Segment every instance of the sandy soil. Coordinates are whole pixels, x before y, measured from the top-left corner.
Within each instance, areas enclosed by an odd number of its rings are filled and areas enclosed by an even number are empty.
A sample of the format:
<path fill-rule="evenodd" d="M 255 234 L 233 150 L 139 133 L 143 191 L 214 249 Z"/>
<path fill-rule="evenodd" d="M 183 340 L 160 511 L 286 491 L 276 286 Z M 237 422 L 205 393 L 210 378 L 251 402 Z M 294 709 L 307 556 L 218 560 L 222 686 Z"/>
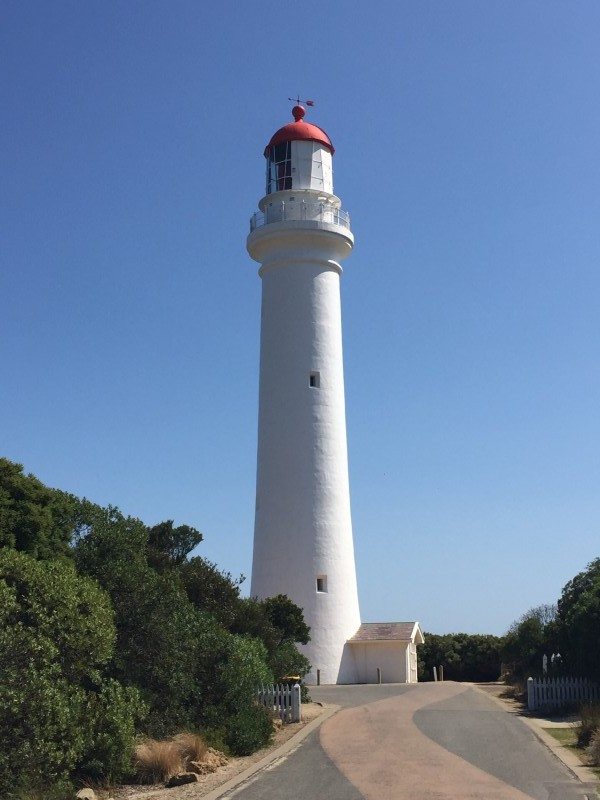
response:
<path fill-rule="evenodd" d="M 103 797 L 111 797 L 115 800 L 170 800 L 191 800 L 209 793 L 241 772 L 264 758 L 283 744 L 298 732 L 308 723 L 324 712 L 325 707 L 317 703 L 302 704 L 302 721 L 298 723 L 287 724 L 276 730 L 271 744 L 250 756 L 235 758 L 231 758 L 228 764 L 220 768 L 214 773 L 199 777 L 199 782 L 170 789 L 166 789 L 163 784 L 143 787 L 136 785 L 114 787 Z"/>
<path fill-rule="evenodd" d="M 515 698 L 512 694 L 511 687 L 503 682 L 481 682 L 473 684 L 503 703 L 507 711 L 518 714 L 526 711 L 526 707 L 521 700 Z"/>

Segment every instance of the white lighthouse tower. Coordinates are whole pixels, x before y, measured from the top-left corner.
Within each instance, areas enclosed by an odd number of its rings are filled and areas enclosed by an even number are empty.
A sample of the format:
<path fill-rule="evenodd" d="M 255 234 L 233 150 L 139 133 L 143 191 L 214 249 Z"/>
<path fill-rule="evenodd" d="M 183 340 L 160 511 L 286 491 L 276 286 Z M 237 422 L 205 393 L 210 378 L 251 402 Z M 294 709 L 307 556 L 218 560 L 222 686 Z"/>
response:
<path fill-rule="evenodd" d="M 328 135 L 318 126 L 304 122 L 305 109 L 299 105 L 293 108 L 294 121 L 275 132 L 264 152 L 267 163 L 266 193 L 259 203 L 260 213 L 253 215 L 247 245 L 250 256 L 261 264 L 262 296 L 259 411 L 256 508 L 251 594 L 262 598 L 285 593 L 302 609 L 312 637 L 304 651 L 313 666 L 306 682 L 316 683 L 318 669 L 322 683 L 350 683 L 357 679 L 353 650 L 346 643 L 360 627 L 350 508 L 343 371 L 340 293 L 341 262 L 350 254 L 354 242 L 348 215 L 333 192 L 332 167 L 333 146 Z"/>

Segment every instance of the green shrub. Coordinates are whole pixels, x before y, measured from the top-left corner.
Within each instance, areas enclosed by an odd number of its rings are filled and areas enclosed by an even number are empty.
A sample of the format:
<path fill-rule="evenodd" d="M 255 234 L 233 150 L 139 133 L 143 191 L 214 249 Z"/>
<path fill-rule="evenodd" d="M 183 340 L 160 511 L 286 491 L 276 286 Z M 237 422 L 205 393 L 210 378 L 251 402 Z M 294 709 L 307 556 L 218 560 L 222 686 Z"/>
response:
<path fill-rule="evenodd" d="M 111 747 L 127 748 L 137 711 L 141 711 L 136 693 L 124 689 L 114 682 L 103 683 L 100 670 L 112 654 L 115 632 L 109 598 L 94 582 L 77 574 L 70 562 L 42 562 L 8 547 L 0 550 L 0 797 L 22 797 L 43 787 L 68 787 L 71 775 L 82 765 L 88 752 L 97 747 L 101 757 L 108 757 L 108 767 L 101 765 L 104 772 L 117 772 L 118 759 L 102 737 L 119 739 Z"/>
<path fill-rule="evenodd" d="M 100 686 L 98 691 L 88 693 L 83 710 L 84 729 L 88 732 L 86 748 L 77 766 L 78 775 L 94 781 L 106 781 L 113 782 L 130 773 L 137 725 L 144 719 L 147 713 L 147 705 L 142 702 L 139 691 L 133 687 L 125 687 L 115 680 L 109 679 Z"/>
<path fill-rule="evenodd" d="M 170 571 L 160 574 L 149 565 L 147 558 L 148 530 L 139 520 L 123 517 L 113 509 L 93 520 L 89 533 L 78 541 L 75 550 L 75 559 L 80 571 L 96 579 L 110 596 L 115 612 L 117 640 L 113 664 L 114 675 L 120 682 L 138 687 L 149 707 L 147 734 L 161 738 L 190 725 L 193 721 L 197 699 L 197 683 L 195 677 L 198 655 L 198 641 L 204 625 L 204 618 L 189 602 L 175 574 Z"/>
<path fill-rule="evenodd" d="M 64 561 L 35 561 L 32 557 L 9 548 L 1 548 L 0 553 L 0 581 L 12 590 L 18 600 L 4 616 L 5 624 L 12 628 L 27 628 L 37 640 L 50 643 L 55 647 L 54 659 L 64 676 L 73 683 L 96 678 L 98 667 L 106 664 L 112 655 L 115 638 L 115 627 L 110 599 L 95 582 L 77 574 L 72 563 Z"/>
<path fill-rule="evenodd" d="M 261 706 L 252 705 L 241 709 L 228 720 L 226 736 L 226 742 L 230 750 L 234 755 L 241 756 L 249 755 L 269 743 L 273 734 L 273 724 L 271 716 L 268 710 Z"/>
<path fill-rule="evenodd" d="M 72 495 L 47 487 L 32 475 L 24 475 L 22 466 L 0 457 L 0 546 L 13 548 L 27 553 L 37 558 L 46 559 L 69 555 L 69 544 L 78 505 L 80 501 Z"/>
<path fill-rule="evenodd" d="M 42 640 L 27 628 L 14 627 L 0 631 L 0 673 L 2 677 L 0 688 L 0 797 L 11 797 L 20 791 L 59 783 L 66 784 L 85 746 L 85 736 L 80 724 L 85 691 L 66 680 L 56 662 L 57 652 L 53 644 Z"/>
<path fill-rule="evenodd" d="M 221 692 L 223 704 L 229 713 L 233 713 L 242 705 L 251 703 L 259 686 L 272 683 L 274 678 L 266 663 L 267 654 L 265 646 L 260 640 L 249 637 L 229 635 L 226 642 L 227 656 L 220 670 Z"/>
<path fill-rule="evenodd" d="M 600 766 L 600 731 L 596 729 L 596 731 L 592 736 L 589 744 L 587 747 L 587 756 L 588 756 L 590 765 L 595 766 Z"/>
<path fill-rule="evenodd" d="M 497 636 L 460 633 L 440 635 L 425 633 L 425 644 L 418 648 L 419 681 L 433 680 L 433 667 L 443 665 L 445 680 L 468 681 L 493 681 L 499 678 L 501 664 L 500 653 L 501 639 Z"/>
<path fill-rule="evenodd" d="M 293 641 L 284 641 L 275 651 L 271 659 L 271 663 L 276 683 L 287 676 L 299 676 L 301 680 L 310 669 L 310 662 L 303 654 L 299 652 Z"/>
<path fill-rule="evenodd" d="M 600 728 L 600 704 L 596 703 L 591 703 L 587 704 L 582 704 L 579 710 L 581 718 L 581 725 L 577 732 L 577 746 L 582 748 L 586 747 L 590 744 L 593 737 Z"/>
<path fill-rule="evenodd" d="M 571 675 L 587 677 L 595 681 L 600 681 L 600 637 L 598 633 L 600 626 L 600 557 L 589 563 L 587 568 L 566 584 L 558 602 L 558 623 L 561 641 L 561 651 L 564 668 L 569 670 Z"/>

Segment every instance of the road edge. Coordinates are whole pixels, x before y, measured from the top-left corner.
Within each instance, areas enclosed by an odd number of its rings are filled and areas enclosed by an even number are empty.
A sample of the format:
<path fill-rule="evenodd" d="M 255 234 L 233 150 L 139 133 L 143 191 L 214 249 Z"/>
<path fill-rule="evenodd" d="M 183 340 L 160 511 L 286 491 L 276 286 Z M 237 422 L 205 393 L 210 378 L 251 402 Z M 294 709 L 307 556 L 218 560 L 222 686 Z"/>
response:
<path fill-rule="evenodd" d="M 323 713 L 307 724 L 283 744 L 271 752 L 262 759 L 236 775 L 209 793 L 201 796 L 198 800 L 216 800 L 246 782 L 257 773 L 261 771 L 277 760 L 285 757 L 300 744 L 303 740 L 340 709 L 340 705 L 328 705 Z"/>
<path fill-rule="evenodd" d="M 472 682 L 472 687 L 500 707 L 507 713 L 511 713 L 518 717 L 569 771 L 583 784 L 592 784 L 596 787 L 600 786 L 598 779 L 592 770 L 581 763 L 577 756 L 565 748 L 550 734 L 546 732 L 544 728 L 535 717 L 529 717 L 509 709 L 505 703 L 500 699 L 482 689 Z"/>

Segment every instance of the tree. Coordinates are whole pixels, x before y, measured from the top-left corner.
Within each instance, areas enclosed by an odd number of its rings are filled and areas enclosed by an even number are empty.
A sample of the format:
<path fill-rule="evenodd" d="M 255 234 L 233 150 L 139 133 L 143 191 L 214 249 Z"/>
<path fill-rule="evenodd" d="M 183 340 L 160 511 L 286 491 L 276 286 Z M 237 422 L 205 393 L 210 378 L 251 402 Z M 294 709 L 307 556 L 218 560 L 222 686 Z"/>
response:
<path fill-rule="evenodd" d="M 97 579 L 110 596 L 115 610 L 117 645 L 112 663 L 112 675 L 122 683 L 138 687 L 149 706 L 147 732 L 156 736 L 168 735 L 183 727 L 222 728 L 234 711 L 233 706 L 240 708 L 252 705 L 254 688 L 262 682 L 272 680 L 272 674 L 266 662 L 266 647 L 261 642 L 233 635 L 220 626 L 218 618 L 192 604 L 185 590 L 186 580 L 193 589 L 204 570 L 204 564 L 194 559 L 191 567 L 186 563 L 158 572 L 149 562 L 149 529 L 138 520 L 113 514 L 97 518 L 76 546 L 75 557 L 78 568 L 85 574 Z M 206 571 L 223 590 L 223 576 L 217 579 L 212 569 Z M 231 664 L 239 667 L 232 671 Z"/>
<path fill-rule="evenodd" d="M 591 562 L 585 570 L 579 573 L 565 585 L 558 603 L 557 627 L 560 638 L 560 648 L 564 667 L 570 674 L 585 676 L 600 681 L 600 557 Z"/>
<path fill-rule="evenodd" d="M 233 580 L 230 574 L 221 572 L 215 565 L 199 557 L 195 557 L 181 565 L 178 572 L 189 599 L 199 609 L 212 615 L 218 623 L 234 634 L 260 640 L 265 647 L 266 662 L 276 679 L 289 675 L 304 676 L 310 669 L 309 661 L 296 648 L 295 643 L 307 644 L 311 631 L 304 621 L 302 609 L 297 606 L 284 594 L 261 601 L 254 598 L 240 598 L 239 589 L 244 577 Z"/>
<path fill-rule="evenodd" d="M 502 649 L 502 659 L 510 666 L 511 674 L 517 678 L 525 678 L 531 675 L 541 674 L 544 654 L 549 655 L 559 649 L 556 643 L 556 605 L 547 604 L 532 608 L 512 624 L 504 638 Z"/>
<path fill-rule="evenodd" d="M 172 519 L 158 524 L 148 529 L 147 550 L 148 561 L 151 566 L 160 571 L 182 565 L 191 551 L 202 541 L 203 537 L 201 533 L 193 527 L 186 525 L 174 527 Z"/>
<path fill-rule="evenodd" d="M 306 645 L 310 639 L 310 628 L 305 624 L 302 609 L 296 605 L 285 595 L 280 594 L 266 599 L 263 604 L 267 617 L 273 626 L 281 632 L 280 643 L 287 642 L 297 642 Z"/>
<path fill-rule="evenodd" d="M 94 522 L 88 533 L 78 541 L 75 550 L 76 563 L 81 572 L 96 579 L 109 594 L 114 608 L 117 636 L 117 645 L 112 664 L 113 676 L 128 685 L 138 686 L 150 706 L 148 723 L 153 734 L 162 734 L 185 724 L 189 720 L 188 705 L 192 703 L 195 689 L 194 670 L 198 629 L 202 621 L 187 599 L 176 576 L 169 573 L 159 574 L 149 565 L 147 556 L 148 530 L 138 519 L 119 517 L 114 512 Z"/>
<path fill-rule="evenodd" d="M 235 581 L 230 573 L 221 572 L 215 564 L 203 558 L 196 556 L 181 564 L 178 572 L 184 588 L 189 599 L 197 609 L 210 614 L 224 627 L 228 630 L 232 630 L 240 610 L 240 586 L 244 579 L 242 575 Z"/>
<path fill-rule="evenodd" d="M 418 648 L 419 680 L 433 680 L 433 667 L 443 665 L 445 679 L 460 681 L 487 681 L 496 680 L 500 673 L 500 654 L 501 638 L 490 635 L 475 635 L 463 633 L 440 635 L 424 633 L 425 643 Z"/>
<path fill-rule="evenodd" d="M 73 529 L 73 521 L 78 502 L 77 498 L 64 492 L 49 488 L 32 475 L 24 475 L 22 466 L 0 457 L 0 546 L 7 546 L 43 559 L 69 555 L 69 546 Z"/>

